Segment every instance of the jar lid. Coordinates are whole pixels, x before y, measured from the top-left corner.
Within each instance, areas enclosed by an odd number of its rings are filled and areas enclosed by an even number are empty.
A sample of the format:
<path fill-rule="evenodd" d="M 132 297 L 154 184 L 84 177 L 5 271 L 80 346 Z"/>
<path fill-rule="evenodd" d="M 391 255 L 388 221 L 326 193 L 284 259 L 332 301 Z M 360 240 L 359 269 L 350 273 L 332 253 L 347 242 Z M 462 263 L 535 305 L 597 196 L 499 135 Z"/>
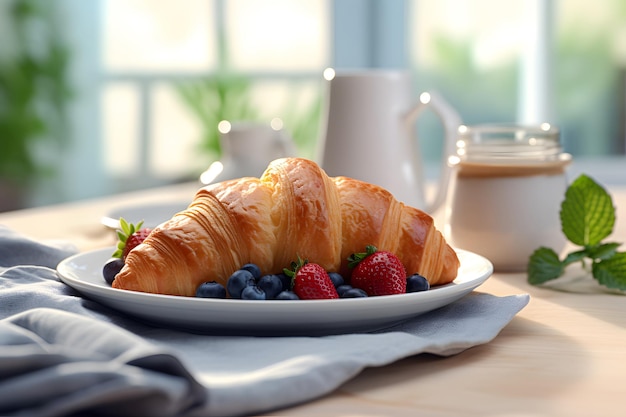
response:
<path fill-rule="evenodd" d="M 464 160 L 492 162 L 504 162 L 508 160 L 523 161 L 543 161 L 558 160 L 562 158 L 562 148 L 560 142 L 560 132 L 558 128 L 547 123 L 543 123 L 539 125 L 489 124 L 470 126 L 461 125 L 458 129 L 456 148 L 458 157 Z"/>

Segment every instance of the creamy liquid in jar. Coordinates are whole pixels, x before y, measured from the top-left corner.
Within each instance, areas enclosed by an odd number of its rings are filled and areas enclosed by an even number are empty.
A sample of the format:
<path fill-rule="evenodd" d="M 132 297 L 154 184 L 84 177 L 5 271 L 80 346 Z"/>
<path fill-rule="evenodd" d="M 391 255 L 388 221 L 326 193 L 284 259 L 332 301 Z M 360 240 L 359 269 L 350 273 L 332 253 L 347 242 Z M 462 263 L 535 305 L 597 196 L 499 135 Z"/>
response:
<path fill-rule="evenodd" d="M 526 269 L 530 255 L 540 246 L 552 247 L 558 253 L 564 248 L 566 241 L 561 230 L 559 212 L 567 186 L 566 169 L 572 159 L 570 155 L 551 151 L 546 155 L 528 155 L 528 146 L 523 147 L 524 152 L 518 154 L 520 142 L 500 143 L 495 148 L 491 142 L 479 142 L 478 146 L 470 147 L 461 145 L 465 152 L 460 152 L 453 165 L 454 177 L 448 201 L 447 220 L 445 229 L 446 237 L 454 247 L 469 250 L 484 256 L 493 263 L 495 271 L 522 271 Z"/>

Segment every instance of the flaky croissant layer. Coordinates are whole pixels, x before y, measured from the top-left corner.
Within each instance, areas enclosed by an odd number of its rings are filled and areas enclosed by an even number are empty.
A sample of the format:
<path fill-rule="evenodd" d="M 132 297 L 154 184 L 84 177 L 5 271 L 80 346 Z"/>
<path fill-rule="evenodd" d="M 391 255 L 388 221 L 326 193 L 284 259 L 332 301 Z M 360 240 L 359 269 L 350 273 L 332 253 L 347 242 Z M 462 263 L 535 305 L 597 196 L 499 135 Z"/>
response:
<path fill-rule="evenodd" d="M 348 256 L 356 252 L 363 252 L 368 244 L 395 253 L 401 260 L 408 274 L 419 273 L 427 278 L 432 286 L 448 283 L 456 278 L 459 262 L 455 251 L 448 245 L 428 214 L 399 202 L 386 190 L 378 186 L 346 177 L 330 178 L 315 162 L 302 158 L 285 158 L 272 161 L 260 179 L 248 177 L 209 185 L 200 189 L 187 209 L 155 228 L 145 241 L 130 252 L 125 265 L 112 284 L 116 288 L 162 294 L 193 296 L 198 286 L 205 281 L 216 281 L 225 285 L 229 276 L 246 263 L 256 263 L 264 274 L 278 273 L 299 257 L 319 264 L 327 270 L 346 273 Z"/>

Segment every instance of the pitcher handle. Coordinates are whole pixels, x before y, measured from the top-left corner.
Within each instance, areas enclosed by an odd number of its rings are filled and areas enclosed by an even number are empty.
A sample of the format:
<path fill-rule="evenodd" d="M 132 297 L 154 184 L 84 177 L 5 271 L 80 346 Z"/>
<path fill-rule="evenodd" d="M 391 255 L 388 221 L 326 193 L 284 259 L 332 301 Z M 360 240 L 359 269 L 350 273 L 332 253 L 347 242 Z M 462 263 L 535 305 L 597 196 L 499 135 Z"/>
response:
<path fill-rule="evenodd" d="M 413 130 L 415 122 L 422 111 L 431 108 L 439 118 L 444 128 L 444 140 L 441 165 L 441 170 L 435 196 L 431 201 L 426 204 L 426 212 L 432 214 L 445 202 L 451 175 L 451 168 L 447 163 L 448 157 L 454 153 L 458 129 L 462 122 L 461 118 L 454 108 L 447 103 L 437 92 L 425 92 L 420 95 L 419 102 L 406 114 L 405 119 L 406 127 L 408 132 Z M 412 137 L 410 134 L 406 137 Z"/>

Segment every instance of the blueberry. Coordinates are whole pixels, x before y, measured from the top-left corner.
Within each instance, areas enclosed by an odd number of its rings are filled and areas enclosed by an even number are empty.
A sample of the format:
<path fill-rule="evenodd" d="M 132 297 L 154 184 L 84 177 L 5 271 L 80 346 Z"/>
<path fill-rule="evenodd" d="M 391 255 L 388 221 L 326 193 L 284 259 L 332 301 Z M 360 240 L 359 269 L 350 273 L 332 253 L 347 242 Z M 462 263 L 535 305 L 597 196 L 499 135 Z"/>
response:
<path fill-rule="evenodd" d="M 257 282 L 261 277 L 261 271 L 258 265 L 257 265 L 253 263 L 248 263 L 244 265 L 239 269 L 250 271 L 254 277 Z"/>
<path fill-rule="evenodd" d="M 123 259 L 119 258 L 112 258 L 104 264 L 103 271 L 103 276 L 106 282 L 111 286 L 114 281 L 116 276 L 120 271 L 124 265 Z"/>
<path fill-rule="evenodd" d="M 256 285 L 256 281 L 253 275 L 250 271 L 241 269 L 234 272 L 229 278 L 227 282 L 227 291 L 231 298 L 241 298 L 241 294 L 244 288 Z"/>
<path fill-rule="evenodd" d="M 285 291 L 291 291 L 292 287 L 292 278 L 287 275 L 284 273 L 277 274 L 282 283 L 282 290 Z"/>
<path fill-rule="evenodd" d="M 245 287 L 241 293 L 241 299 L 248 300 L 264 300 L 266 299 L 266 295 L 264 291 L 257 286 L 247 286 L 249 287 Z"/>
<path fill-rule="evenodd" d="M 225 287 L 221 284 L 214 281 L 204 282 L 197 288 L 196 293 L 196 297 L 205 298 L 226 298 L 226 291 Z"/>
<path fill-rule="evenodd" d="M 430 284 L 426 278 L 419 274 L 415 273 L 407 278 L 406 292 L 408 293 L 415 292 L 426 291 L 430 289 Z"/>
<path fill-rule="evenodd" d="M 363 290 L 359 288 L 351 288 L 342 293 L 341 298 L 359 298 L 368 297 L 368 294 Z"/>
<path fill-rule="evenodd" d="M 352 286 L 345 284 L 338 286 L 336 289 L 339 296 L 340 297 L 342 297 L 342 294 L 349 290 L 353 288 Z"/>
<path fill-rule="evenodd" d="M 277 295 L 275 299 L 280 300 L 299 300 L 299 298 L 294 292 L 290 291 L 282 291 Z"/>
<path fill-rule="evenodd" d="M 328 274 L 335 288 L 337 288 L 345 283 L 343 276 L 336 272 L 329 272 Z"/>
<path fill-rule="evenodd" d="M 264 291 L 267 299 L 272 299 L 276 297 L 283 289 L 283 284 L 281 280 L 278 275 L 273 274 L 269 274 L 261 277 L 259 281 L 257 282 L 257 286 Z"/>

